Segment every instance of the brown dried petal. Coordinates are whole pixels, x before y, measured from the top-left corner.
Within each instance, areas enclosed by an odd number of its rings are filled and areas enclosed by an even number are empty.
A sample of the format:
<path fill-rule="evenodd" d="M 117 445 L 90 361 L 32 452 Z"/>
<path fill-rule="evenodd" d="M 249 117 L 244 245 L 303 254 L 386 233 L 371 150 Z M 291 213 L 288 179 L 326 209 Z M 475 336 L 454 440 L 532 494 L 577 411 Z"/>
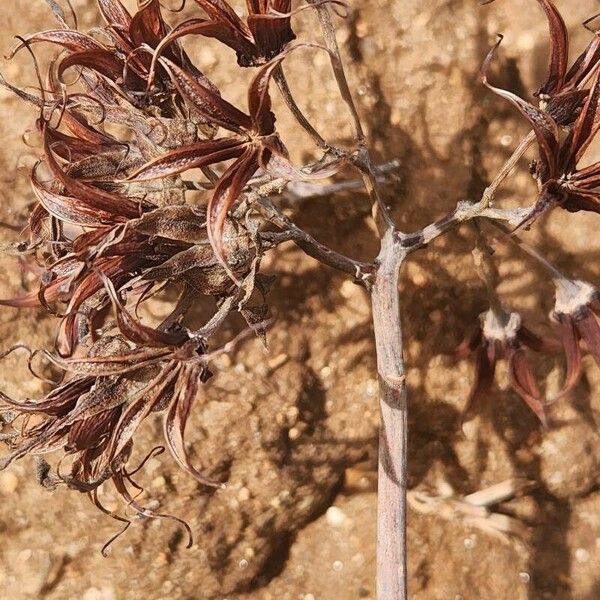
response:
<path fill-rule="evenodd" d="M 562 340 L 565 352 L 567 367 L 565 382 L 559 396 L 563 396 L 573 389 L 581 375 L 581 350 L 579 344 L 579 336 L 575 321 L 568 315 L 557 315 L 561 326 L 562 336 Z"/>
<path fill-rule="evenodd" d="M 56 160 L 49 144 L 49 138 L 46 134 L 47 126 L 43 128 L 44 147 L 46 162 L 53 176 L 64 186 L 68 193 L 86 205 L 112 214 L 116 220 L 123 217 L 128 218 L 134 218 L 140 216 L 142 210 L 139 202 L 132 200 L 121 195 L 113 194 L 100 189 L 89 184 L 78 181 L 66 174 L 59 165 Z"/>
<path fill-rule="evenodd" d="M 513 345 L 509 345 L 506 349 L 508 364 L 509 376 L 512 388 L 516 391 L 540 420 L 544 426 L 548 426 L 545 406 L 531 366 L 522 347 Z"/>
<path fill-rule="evenodd" d="M 73 30 L 59 29 L 57 30 L 51 30 L 40 32 L 24 38 L 25 41 L 21 43 L 11 51 L 7 57 L 9 59 L 13 57 L 16 53 L 27 45 L 42 42 L 47 42 L 57 44 L 72 52 L 86 51 L 99 51 L 106 52 L 106 49 L 97 41 L 89 35 Z"/>
<path fill-rule="evenodd" d="M 597 69 L 600 64 L 600 35 L 596 34 L 584 52 L 579 56 L 570 69 L 566 76 L 565 81 L 567 87 L 578 87 L 586 80 L 593 71 Z"/>
<path fill-rule="evenodd" d="M 589 309 L 585 308 L 576 318 L 575 323 L 579 333 L 586 344 L 588 352 L 592 355 L 600 367 L 600 326 L 594 314 Z"/>
<path fill-rule="evenodd" d="M 211 83 L 204 77 L 192 76 L 167 58 L 161 58 L 161 64 L 165 67 L 181 95 L 190 103 L 190 107 L 197 112 L 200 116 L 229 130 L 238 133 L 251 130 L 252 124 L 251 118 L 222 98 Z"/>
<path fill-rule="evenodd" d="M 97 0 L 100 11 L 106 22 L 109 26 L 116 27 L 126 30 L 128 30 L 132 19 L 130 13 L 125 8 L 119 0 Z"/>
<path fill-rule="evenodd" d="M 208 204 L 207 229 L 209 239 L 217 257 L 223 265 L 227 266 L 223 245 L 223 231 L 226 217 L 230 208 L 239 197 L 244 187 L 259 167 L 258 158 L 259 150 L 250 145 L 238 160 L 230 166 L 220 179 Z"/>
<path fill-rule="evenodd" d="M 170 332 L 152 328 L 142 324 L 129 313 L 121 301 L 117 293 L 111 280 L 104 275 L 100 274 L 104 285 L 107 291 L 116 313 L 118 326 L 123 336 L 136 344 L 145 347 L 160 347 L 169 346 L 176 347 L 182 344 L 190 338 L 184 330 Z"/>
<path fill-rule="evenodd" d="M 184 375 L 178 383 L 177 390 L 164 421 L 164 435 L 171 453 L 180 466 L 189 473 L 198 481 L 204 485 L 218 487 L 219 483 L 202 474 L 190 463 L 185 446 L 184 434 L 187 421 L 198 391 L 198 386 L 200 374 L 196 369 L 186 366 Z"/>
<path fill-rule="evenodd" d="M 97 226 L 108 223 L 116 223 L 124 220 L 124 218 L 89 206 L 69 196 L 64 196 L 51 191 L 44 188 L 37 180 L 34 173 L 31 180 L 34 193 L 39 202 L 48 212 L 62 221 L 80 225 Z"/>
<path fill-rule="evenodd" d="M 592 142 L 600 126 L 599 101 L 600 103 L 600 71 L 596 71 L 590 91 L 581 112 L 574 125 L 570 141 L 571 145 L 569 154 L 563 162 L 564 171 L 568 173 L 574 169 L 576 165 Z"/>
<path fill-rule="evenodd" d="M 119 355 L 77 358 L 64 358 L 45 352 L 46 357 L 53 363 L 65 371 L 85 376 L 87 375 L 102 376 L 118 375 L 140 370 L 164 360 L 171 353 L 170 349 L 162 348 L 132 349 Z"/>
<path fill-rule="evenodd" d="M 129 444 L 135 432 L 144 420 L 164 398 L 164 394 L 168 392 L 174 381 L 178 377 L 180 366 L 175 363 L 170 363 L 141 390 L 136 395 L 130 402 L 127 408 L 123 413 L 112 434 L 108 451 L 108 459 L 111 463 Z"/>
<path fill-rule="evenodd" d="M 263 3 L 262 7 L 256 0 L 250 0 L 248 3 L 250 14 L 248 18 L 248 26 L 252 33 L 256 46 L 260 49 L 261 53 L 265 58 L 270 59 L 282 51 L 284 47 L 296 37 L 291 28 L 289 16 L 283 17 L 272 14 L 268 14 L 268 5 Z M 284 14 L 289 14 L 291 9 L 291 0 L 275 0 L 271 3 L 274 11 Z"/>
<path fill-rule="evenodd" d="M 93 416 L 76 422 L 71 428 L 68 435 L 65 450 L 81 451 L 83 450 L 97 447 L 113 429 L 122 411 L 122 407 L 120 406 L 115 408 L 109 409 Z"/>
<path fill-rule="evenodd" d="M 509 101 L 527 118 L 535 133 L 540 150 L 541 158 L 547 178 L 551 179 L 556 177 L 556 159 L 558 148 L 558 129 L 556 124 L 548 114 L 532 105 L 510 92 L 493 86 L 488 82 L 487 75 L 490 65 L 502 40 L 501 35 L 499 41 L 489 52 L 482 66 L 482 77 L 484 85 L 493 92 Z"/>
<path fill-rule="evenodd" d="M 250 37 L 250 32 L 245 23 L 241 20 L 237 14 L 225 0 L 195 0 L 196 2 L 212 20 L 229 24 L 234 29 L 238 31 L 243 35 Z"/>
<path fill-rule="evenodd" d="M 490 390 L 494 377 L 496 365 L 496 347 L 495 342 L 491 341 L 483 340 L 481 344 L 476 350 L 475 379 L 466 403 L 462 411 L 461 422 L 467 421 L 478 407 L 485 394 Z"/>
<path fill-rule="evenodd" d="M 252 41 L 238 29 L 233 27 L 228 22 L 202 19 L 191 19 L 176 26 L 162 41 L 156 48 L 153 59 L 153 65 L 151 69 L 151 74 L 155 70 L 154 65 L 162 53 L 164 49 L 182 37 L 190 35 L 200 35 L 207 37 L 216 39 L 222 43 L 236 51 L 239 57 L 247 57 L 239 60 L 249 62 L 255 61 L 256 49 Z"/>
<path fill-rule="evenodd" d="M 153 48 L 155 48 L 165 36 L 167 32 L 167 26 L 163 19 L 159 0 L 145 0 L 133 17 L 130 24 L 129 29 L 130 37 L 135 47 L 139 47 L 146 44 Z"/>
<path fill-rule="evenodd" d="M 31 414 L 38 413 L 58 417 L 63 416 L 72 410 L 79 398 L 84 394 L 88 392 L 95 381 L 94 376 L 74 379 L 58 387 L 50 392 L 44 399 L 31 401 L 17 402 L 0 392 L 0 403 L 3 403 L 19 413 L 26 413 Z"/>
<path fill-rule="evenodd" d="M 239 158 L 243 153 L 247 142 L 236 138 L 221 138 L 213 140 L 202 140 L 190 145 L 177 148 L 160 156 L 144 165 L 132 174 L 129 179 L 139 181 L 143 181 L 175 175 L 192 168 L 199 168 L 235 158 Z"/>
<path fill-rule="evenodd" d="M 538 2 L 546 14 L 548 22 L 551 44 L 551 55 L 548 70 L 548 76 L 546 82 L 539 88 L 538 95 L 552 95 L 561 90 L 564 84 L 568 58 L 568 34 L 566 26 L 562 17 L 557 9 L 550 0 L 538 0 Z"/>

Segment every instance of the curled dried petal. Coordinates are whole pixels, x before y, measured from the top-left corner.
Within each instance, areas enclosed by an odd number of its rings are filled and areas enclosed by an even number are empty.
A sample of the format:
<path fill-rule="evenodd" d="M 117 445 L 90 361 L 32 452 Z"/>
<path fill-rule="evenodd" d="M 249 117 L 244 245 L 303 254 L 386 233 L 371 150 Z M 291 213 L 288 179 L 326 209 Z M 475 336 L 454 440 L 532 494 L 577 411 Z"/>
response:
<path fill-rule="evenodd" d="M 546 14 L 548 22 L 551 44 L 551 54 L 548 69 L 548 76 L 546 82 L 542 85 L 537 93 L 539 95 L 552 95 L 559 91 L 563 88 L 567 69 L 568 53 L 568 34 L 566 26 L 559 11 L 550 0 L 538 0 L 538 2 Z"/>
<path fill-rule="evenodd" d="M 475 379 L 466 403 L 462 411 L 461 420 L 463 423 L 468 420 L 478 406 L 484 395 L 488 393 L 491 387 L 494 378 L 497 358 L 496 353 L 496 342 L 484 340 L 476 350 Z"/>
<path fill-rule="evenodd" d="M 544 426 L 548 425 L 545 405 L 533 372 L 530 364 L 526 356 L 524 349 L 519 345 L 509 344 L 506 349 L 510 382 L 513 388 L 540 420 Z"/>
<path fill-rule="evenodd" d="M 220 487 L 219 483 L 204 475 L 191 465 L 185 448 L 184 433 L 191 409 L 198 393 L 199 374 L 189 367 L 184 367 L 186 371 L 184 376 L 179 383 L 177 391 L 172 401 L 164 421 L 164 435 L 171 453 L 181 467 L 189 473 L 198 481 L 204 485 L 212 487 Z"/>
<path fill-rule="evenodd" d="M 189 103 L 191 108 L 196 111 L 198 115 L 235 133 L 241 133 L 251 130 L 252 126 L 251 118 L 222 98 L 214 86 L 203 76 L 191 75 L 171 61 L 163 57 L 160 62 L 164 66 L 180 93 Z"/>
<path fill-rule="evenodd" d="M 223 244 L 223 231 L 226 217 L 230 208 L 239 197 L 244 187 L 259 167 L 259 149 L 250 145 L 241 157 L 233 163 L 220 179 L 208 204 L 207 229 L 209 239 L 219 261 L 227 268 L 227 264 Z"/>
<path fill-rule="evenodd" d="M 202 140 L 187 146 L 182 146 L 168 152 L 147 163 L 134 172 L 128 179 L 139 181 L 145 181 L 174 175 L 193 168 L 199 168 L 235 158 L 239 158 L 243 153 L 247 142 L 236 138 L 222 138 L 213 140 Z"/>
<path fill-rule="evenodd" d="M 545 112 L 539 109 L 510 92 L 493 86 L 488 82 L 487 73 L 497 50 L 502 41 L 502 35 L 499 40 L 487 55 L 482 67 L 482 77 L 484 85 L 493 92 L 509 101 L 514 106 L 524 115 L 531 125 L 535 133 L 547 178 L 556 178 L 557 168 L 556 162 L 558 149 L 558 128 L 553 119 Z"/>
<path fill-rule="evenodd" d="M 582 366 L 581 359 L 581 350 L 579 344 L 579 336 L 575 322 L 571 316 L 558 314 L 557 317 L 561 326 L 563 344 L 565 351 L 567 367 L 565 382 L 559 396 L 560 397 L 570 392 L 579 380 L 581 373 Z"/>
<path fill-rule="evenodd" d="M 575 323 L 578 331 L 581 337 L 585 342 L 587 347 L 588 352 L 592 355 L 600 367 L 600 326 L 595 316 L 588 308 L 584 308 L 575 319 Z"/>

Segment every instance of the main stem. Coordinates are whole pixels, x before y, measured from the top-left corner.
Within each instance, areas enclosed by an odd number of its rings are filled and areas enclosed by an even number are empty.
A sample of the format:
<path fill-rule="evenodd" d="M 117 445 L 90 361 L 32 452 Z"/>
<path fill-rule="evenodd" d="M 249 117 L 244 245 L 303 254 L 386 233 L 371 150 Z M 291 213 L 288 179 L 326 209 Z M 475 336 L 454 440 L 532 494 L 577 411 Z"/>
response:
<path fill-rule="evenodd" d="M 399 282 L 400 267 L 407 253 L 394 241 L 393 230 L 388 230 L 382 240 L 381 251 L 377 259 L 377 271 L 372 290 L 372 306 L 378 370 L 380 410 L 381 415 L 378 468 L 377 574 L 377 600 L 403 600 L 407 598 L 406 535 L 407 444 L 407 407 L 400 313 Z"/>

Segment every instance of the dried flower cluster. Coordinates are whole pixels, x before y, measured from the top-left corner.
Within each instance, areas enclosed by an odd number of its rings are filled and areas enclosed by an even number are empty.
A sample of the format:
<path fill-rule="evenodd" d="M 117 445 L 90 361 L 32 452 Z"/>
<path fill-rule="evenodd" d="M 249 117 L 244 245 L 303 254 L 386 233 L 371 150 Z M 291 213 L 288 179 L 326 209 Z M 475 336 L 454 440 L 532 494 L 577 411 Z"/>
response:
<path fill-rule="evenodd" d="M 184 430 L 200 386 L 210 376 L 211 338 L 232 311 L 240 312 L 254 329 L 263 325 L 268 313 L 264 300 L 270 280 L 258 272 L 262 256 L 282 242 L 291 241 L 323 263 L 354 277 L 372 293 L 383 420 L 382 473 L 402 473 L 406 463 L 400 437 L 385 432 L 402 432 L 400 417 L 405 391 L 397 309 L 398 273 L 405 257 L 464 222 L 478 219 L 478 272 L 489 290 L 490 308 L 482 314 L 474 336 L 461 346 L 458 355 L 476 354 L 475 381 L 464 412 L 468 417 L 490 389 L 499 357 L 506 356 L 511 385 L 544 424 L 549 424 L 549 407 L 573 389 L 580 375 L 584 349 L 600 361 L 600 295 L 592 284 L 567 279 L 535 252 L 529 252 L 549 269 L 557 288 L 555 319 L 560 324 L 561 340 L 539 337 L 523 325 L 521 315 L 504 307 L 498 297 L 493 253 L 481 251 L 491 241 L 490 224 L 500 228 L 502 238 L 519 241 L 514 231 L 532 226 L 541 214 L 557 207 L 600 213 L 600 162 L 585 166 L 584 157 L 600 127 L 600 32 L 592 28 L 590 45 L 568 68 L 568 31 L 551 0 L 537 0 L 549 22 L 551 53 L 547 78 L 536 93 L 537 105 L 488 83 L 488 72 L 500 41 L 483 63 L 483 84 L 518 108 L 533 130 L 479 202 L 460 203 L 454 212 L 415 233 L 400 232 L 381 197 L 361 125 L 338 52 L 329 8 L 340 0 L 307 0 L 307 6 L 319 18 L 325 46 L 311 46 L 327 53 L 354 126 L 357 147 L 344 151 L 327 143 L 301 113 L 286 84 L 282 63 L 298 47 L 291 26 L 292 0 L 246 0 L 247 18 L 242 20 L 225 0 L 195 0 L 199 15 L 173 26 L 166 23 L 159 0 L 140 0 L 133 16 L 116 0 L 96 0 L 106 25 L 87 34 L 71 27 L 56 1 L 48 2 L 58 21 L 57 27 L 22 38 L 13 52 L 30 52 L 40 79 L 38 95 L 0 79 L 2 84 L 38 109 L 37 125 L 44 153 L 30 175 L 37 202 L 27 224 L 28 241 L 18 247 L 37 264 L 40 285 L 34 293 L 0 302 L 11 307 L 41 307 L 58 318 L 56 349 L 36 353 L 64 374 L 44 399 L 19 401 L 0 394 L 5 423 L 13 427 L 1 436 L 11 446 L 0 462 L 0 470 L 21 457 L 62 448 L 65 463 L 55 475 L 43 474 L 46 483 L 63 483 L 87 493 L 99 508 L 98 485 L 111 480 L 124 501 L 142 515 L 159 516 L 137 503 L 130 460 L 136 430 L 152 413 L 164 413 L 164 439 L 176 461 L 204 485 L 219 485 L 190 464 L 184 444 Z M 381 241 L 381 254 L 367 265 L 332 251 L 291 222 L 269 197 L 280 195 L 289 182 L 332 176 L 348 165 L 360 172 L 372 204 Z M 239 69 L 253 68 L 246 108 L 231 105 L 183 48 L 182 40 L 190 35 L 213 39 L 234 51 Z M 296 119 L 324 153 L 320 161 L 298 168 L 291 164 L 271 107 L 271 80 L 275 82 Z M 494 193 L 534 139 L 540 153 L 531 170 L 540 191 L 531 206 L 505 210 L 491 206 Z M 556 399 L 544 398 L 526 351 L 567 355 L 565 385 Z M 166 287 L 180 295 L 169 316 L 156 328 L 143 323 L 137 311 L 151 296 Z M 201 297 L 214 298 L 214 314 L 201 328 L 190 328 L 187 313 Z M 41 77 L 33 50 L 42 42 L 60 49 Z M 401 598 L 400 570 L 380 570 L 397 594 L 381 598 Z M 393 538 L 403 519 L 395 517 L 389 534 L 382 519 L 382 537 Z M 401 493 L 398 475 L 380 494 Z"/>
<path fill-rule="evenodd" d="M 38 128 L 45 153 L 30 175 L 37 202 L 28 222 L 29 239 L 22 251 L 35 259 L 40 271 L 39 289 L 27 295 L 0 302 L 13 307 L 42 307 L 59 319 L 55 352 L 43 352 L 45 358 L 64 373 L 64 379 L 44 399 L 19 402 L 1 394 L 1 402 L 10 410 L 15 434 L 6 436 L 12 449 L 1 460 L 0 469 L 23 456 L 63 447 L 71 465 L 57 477 L 72 487 L 87 492 L 101 509 L 96 490 L 101 483 L 110 479 L 128 504 L 147 516 L 152 512 L 138 505 L 129 490 L 135 485 L 127 466 L 136 429 L 153 412 L 164 412 L 164 438 L 176 461 L 205 485 L 219 485 L 190 465 L 184 446 L 184 430 L 200 384 L 209 377 L 207 341 L 232 309 L 241 312 L 252 326 L 266 319 L 266 307 L 247 303 L 254 291 L 264 292 L 266 281 L 257 273 L 262 252 L 275 244 L 244 205 L 231 216 L 229 210 L 258 171 L 271 177 L 308 178 L 330 174 L 340 168 L 338 160 L 304 175 L 289 163 L 284 145 L 276 133 L 269 88 L 273 74 L 289 51 L 285 46 L 295 38 L 290 27 L 290 1 L 249 1 L 247 24 L 223 1 L 198 0 L 199 13 L 208 17 L 188 20 L 172 29 L 165 22 L 159 0 L 142 1 L 133 16 L 116 0 L 97 0 L 106 26 L 89 34 L 71 28 L 56 3 L 51 4 L 60 26 L 22 38 L 9 57 L 43 42 L 56 45 L 63 51 L 50 63 L 38 96 L 2 82 L 25 100 L 39 108 Z M 236 51 L 240 66 L 258 66 L 248 90 L 248 113 L 232 105 L 192 62 L 177 40 L 190 33 L 215 38 Z M 172 313 L 156 329 L 143 324 L 136 315 L 141 304 L 165 286 L 179 291 L 180 298 Z M 197 296 L 212 296 L 216 301 L 215 316 L 199 330 L 191 331 L 182 321 Z M 182 174 L 192 169 L 201 168 L 205 177 L 184 180 Z M 106 320 L 107 308 L 111 307 L 116 321 Z M 216 136 L 220 128 L 230 135 Z"/>

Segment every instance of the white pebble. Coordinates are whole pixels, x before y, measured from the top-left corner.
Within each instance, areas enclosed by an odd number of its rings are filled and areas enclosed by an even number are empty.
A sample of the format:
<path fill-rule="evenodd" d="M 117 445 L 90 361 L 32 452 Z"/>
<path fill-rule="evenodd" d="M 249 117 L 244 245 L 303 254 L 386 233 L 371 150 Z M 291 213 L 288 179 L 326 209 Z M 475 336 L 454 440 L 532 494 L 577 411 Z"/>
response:
<path fill-rule="evenodd" d="M 345 513 L 339 508 L 335 506 L 332 506 L 326 510 L 326 519 L 327 523 L 333 527 L 341 527 L 345 522 L 347 518 Z"/>
<path fill-rule="evenodd" d="M 578 563 L 585 563 L 589 561 L 590 557 L 590 555 L 588 551 L 583 548 L 577 548 L 575 552 L 575 557 Z"/>

